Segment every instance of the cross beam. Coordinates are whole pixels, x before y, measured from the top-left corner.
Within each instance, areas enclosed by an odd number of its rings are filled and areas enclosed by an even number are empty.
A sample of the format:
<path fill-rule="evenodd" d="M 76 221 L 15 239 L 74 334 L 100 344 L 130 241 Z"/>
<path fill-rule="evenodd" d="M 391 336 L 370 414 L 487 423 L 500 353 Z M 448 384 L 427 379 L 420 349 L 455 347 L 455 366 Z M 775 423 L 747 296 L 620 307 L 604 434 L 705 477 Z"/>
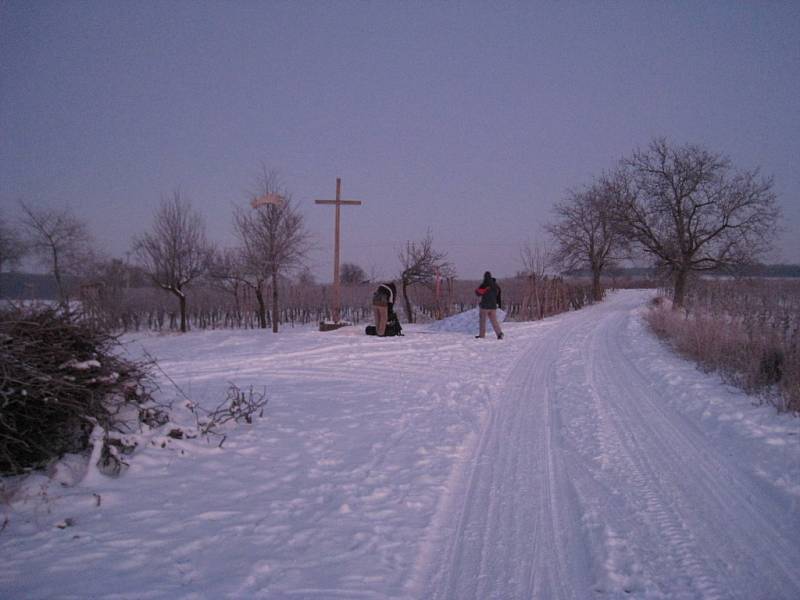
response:
<path fill-rule="evenodd" d="M 336 178 L 336 200 L 315 200 L 316 204 L 335 205 L 335 227 L 334 250 L 333 296 L 333 307 L 332 314 L 334 323 L 338 323 L 340 319 L 340 281 L 339 270 L 340 248 L 340 207 L 343 205 L 360 205 L 363 203 L 358 200 L 341 200 L 341 178 Z"/>

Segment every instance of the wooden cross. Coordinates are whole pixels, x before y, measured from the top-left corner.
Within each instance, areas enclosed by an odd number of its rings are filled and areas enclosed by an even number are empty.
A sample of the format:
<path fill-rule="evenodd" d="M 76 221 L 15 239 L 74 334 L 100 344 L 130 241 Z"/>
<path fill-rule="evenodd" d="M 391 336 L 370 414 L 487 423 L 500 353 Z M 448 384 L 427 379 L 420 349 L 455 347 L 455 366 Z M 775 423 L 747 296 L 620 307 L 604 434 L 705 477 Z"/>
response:
<path fill-rule="evenodd" d="M 343 205 L 360 205 L 363 203 L 358 200 L 341 200 L 341 179 L 337 177 L 336 182 L 336 200 L 315 200 L 315 204 L 331 204 L 335 205 L 335 229 L 334 252 L 333 296 L 333 319 L 334 323 L 338 323 L 340 319 L 340 291 L 339 268 L 340 246 L 340 207 Z"/>

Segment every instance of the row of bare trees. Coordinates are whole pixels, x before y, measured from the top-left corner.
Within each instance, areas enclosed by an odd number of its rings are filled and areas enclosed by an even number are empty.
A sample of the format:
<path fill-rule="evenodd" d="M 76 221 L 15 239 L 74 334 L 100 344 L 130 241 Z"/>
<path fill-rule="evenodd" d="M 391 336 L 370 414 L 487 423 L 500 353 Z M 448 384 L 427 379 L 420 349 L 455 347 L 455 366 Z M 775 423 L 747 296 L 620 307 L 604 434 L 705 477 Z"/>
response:
<path fill-rule="evenodd" d="M 310 235 L 305 227 L 303 215 L 298 211 L 290 195 L 282 186 L 276 173 L 264 169 L 252 194 L 253 200 L 267 196 L 277 200 L 249 209 L 235 208 L 233 220 L 238 245 L 230 248 L 218 249 L 207 240 L 203 219 L 178 192 L 162 203 L 155 217 L 152 230 L 137 238 L 134 243 L 135 253 L 140 263 L 157 286 L 175 295 L 179 303 L 181 318 L 181 331 L 186 331 L 186 286 L 205 275 L 238 297 L 241 289 L 251 291 L 257 300 L 260 327 L 267 328 L 265 289 L 271 290 L 271 303 L 273 315 L 279 312 L 279 280 L 300 268 L 310 247 Z M 272 330 L 278 332 L 278 319 L 272 319 Z"/>
<path fill-rule="evenodd" d="M 137 274 L 144 274 L 154 286 L 172 295 L 176 301 L 180 317 L 180 331 L 188 331 L 188 293 L 201 281 L 231 294 L 236 305 L 246 297 L 255 298 L 259 326 L 277 332 L 280 319 L 279 292 L 295 274 L 301 282 L 312 278 L 302 267 L 312 244 L 303 217 L 275 172 L 263 169 L 250 195 L 253 209 L 236 208 L 232 217 L 237 245 L 219 249 L 208 240 L 204 218 L 178 190 L 161 202 L 148 231 L 134 238 L 132 249 L 136 270 L 117 259 L 102 261 L 93 255 L 91 237 L 86 226 L 67 210 L 43 209 L 21 202 L 21 233 L 4 222 L 0 222 L 0 269 L 16 265 L 25 254 L 34 252 L 56 279 L 58 300 L 65 307 L 71 298 L 67 279 L 79 279 L 82 284 L 81 298 L 94 308 L 123 306 L 123 298 Z M 434 282 L 455 277 L 455 272 L 445 254 L 435 250 L 430 232 L 420 242 L 411 242 L 400 252 L 402 289 L 408 321 L 416 319 L 408 290 L 414 286 L 433 286 Z M 367 278 L 362 268 L 349 262 L 342 267 L 342 279 L 345 284 L 363 283 Z M 274 200 L 266 203 L 254 202 L 264 196 Z"/>
<path fill-rule="evenodd" d="M 548 228 L 555 242 L 555 258 L 564 268 L 588 268 L 592 274 L 595 299 L 600 299 L 602 292 L 600 281 L 602 274 L 621 259 L 644 256 L 671 278 L 674 307 L 683 307 L 685 300 L 687 283 L 692 273 L 730 269 L 754 262 L 768 250 L 780 216 L 771 178 L 762 177 L 758 169 L 746 170 L 735 168 L 729 158 L 696 145 L 675 145 L 664 139 L 655 139 L 647 148 L 636 150 L 609 172 L 597 177 L 593 183 L 581 189 L 571 191 L 555 208 L 555 220 Z"/>
<path fill-rule="evenodd" d="M 102 260 L 95 255 L 91 236 L 86 225 L 66 209 L 41 208 L 20 201 L 21 216 L 16 227 L 0 219 L 0 270 L 18 265 L 25 256 L 34 255 L 55 278 L 59 303 L 66 308 L 70 300 L 70 281 L 79 280 L 83 288 L 91 290 L 84 297 L 102 298 L 106 305 L 118 303 L 135 273 L 144 273 L 153 285 L 173 295 L 179 307 L 181 332 L 187 330 L 187 290 L 200 279 L 209 279 L 222 288 L 237 292 L 239 288 L 247 288 L 256 295 L 260 326 L 267 327 L 265 290 L 271 290 L 272 312 L 278 314 L 279 281 L 299 269 L 310 247 L 310 235 L 290 195 L 282 186 L 276 174 L 264 168 L 251 194 L 252 200 L 267 195 L 280 201 L 259 206 L 251 210 L 236 208 L 233 219 L 238 245 L 220 250 L 208 240 L 204 218 L 178 190 L 162 201 L 154 216 L 151 229 L 134 239 L 132 249 L 138 272 L 118 259 Z M 277 331 L 277 319 L 272 319 L 273 330 Z"/>
<path fill-rule="evenodd" d="M 114 331 L 180 331 L 180 315 L 177 302 L 169 295 L 152 286 L 124 289 L 122 296 L 106 293 L 110 286 L 99 288 L 83 287 L 80 298 L 81 316 Z M 520 321 L 538 320 L 562 312 L 578 309 L 593 302 L 589 280 L 582 278 L 562 278 L 547 275 L 539 280 L 520 274 L 500 280 L 503 291 L 503 307 L 508 319 Z M 253 291 L 241 287 L 236 294 L 222 288 L 212 279 L 204 278 L 186 287 L 186 292 L 191 301 L 187 303 L 187 328 L 195 330 L 220 329 L 257 329 L 261 327 L 256 300 Z M 330 284 L 299 277 L 292 279 L 280 279 L 281 303 L 277 313 L 269 306 L 265 316 L 268 329 L 276 319 L 282 328 L 313 324 L 330 320 L 332 316 L 332 292 Z M 416 286 L 408 292 L 416 323 L 445 318 L 476 306 L 475 281 L 450 279 L 441 281 L 439 286 Z M 340 315 L 343 320 L 354 325 L 370 323 L 373 317 L 371 300 L 374 284 L 370 281 L 343 285 L 340 292 Z"/>
<path fill-rule="evenodd" d="M 547 276 L 564 269 L 587 268 L 592 272 L 592 293 L 595 301 L 602 298 L 601 276 L 621 260 L 644 255 L 672 277 L 674 306 L 683 306 L 689 274 L 752 262 L 767 249 L 779 215 L 770 179 L 761 177 L 758 170 L 736 170 L 728 158 L 694 145 L 678 146 L 657 138 L 646 149 L 638 150 L 589 185 L 571 192 L 555 206 L 553 222 L 547 227 L 554 243 L 525 246 L 522 251 L 523 274 L 535 288 Z M 186 331 L 187 288 L 203 277 L 238 299 L 245 291 L 256 299 L 260 327 L 278 329 L 278 319 L 267 319 L 268 308 L 277 316 L 282 281 L 302 274 L 302 266 L 312 244 L 302 216 L 276 174 L 264 167 L 251 193 L 251 199 L 266 197 L 281 199 L 249 209 L 235 208 L 233 221 L 237 244 L 231 248 L 217 249 L 207 239 L 204 220 L 178 190 L 161 202 L 149 231 L 134 239 L 133 252 L 137 265 L 156 286 L 174 296 L 178 304 L 182 331 Z M 88 227 L 66 210 L 39 209 L 22 201 L 19 231 L 0 219 L 0 269 L 16 264 L 27 251 L 46 263 L 56 282 L 60 301 L 65 305 L 70 298 L 65 274 L 77 275 L 107 288 L 128 267 L 119 260 L 93 261 Z M 436 249 L 430 230 L 420 241 L 409 241 L 399 253 L 399 281 L 407 320 L 414 323 L 416 316 L 408 291 L 414 287 L 433 289 L 453 280 L 457 274 L 446 253 Z M 358 265 L 343 264 L 342 281 L 353 285 L 368 279 Z M 103 292 L 105 296 L 122 293 L 119 283 Z"/>

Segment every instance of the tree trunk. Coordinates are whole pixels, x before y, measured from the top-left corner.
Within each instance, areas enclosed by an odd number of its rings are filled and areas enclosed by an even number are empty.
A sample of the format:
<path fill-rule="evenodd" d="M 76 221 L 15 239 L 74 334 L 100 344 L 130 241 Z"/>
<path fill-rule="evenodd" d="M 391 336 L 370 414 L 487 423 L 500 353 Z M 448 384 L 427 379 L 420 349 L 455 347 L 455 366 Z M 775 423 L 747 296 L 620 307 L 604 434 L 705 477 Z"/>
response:
<path fill-rule="evenodd" d="M 684 307 L 686 287 L 688 276 L 688 271 L 681 269 L 675 273 L 673 297 L 673 308 L 676 309 Z"/>
<path fill-rule="evenodd" d="M 407 319 L 409 323 L 414 323 L 414 316 L 412 310 L 411 304 L 407 292 L 408 284 L 404 279 L 402 282 L 402 290 L 406 315 Z"/>
<path fill-rule="evenodd" d="M 255 293 L 258 305 L 258 310 L 259 328 L 263 329 L 267 329 L 266 305 L 263 293 L 263 285 L 258 285 L 255 290 Z"/>
<path fill-rule="evenodd" d="M 541 302 L 538 302 L 539 315 L 539 319 L 543 320 L 548 313 L 549 307 L 549 293 L 550 281 L 548 277 L 543 278 L 542 293 L 542 298 Z"/>
<path fill-rule="evenodd" d="M 247 292 L 237 284 L 236 284 L 234 288 L 234 310 L 233 319 L 241 328 L 243 319 L 242 299 L 240 297 L 240 289 L 243 293 Z"/>
<path fill-rule="evenodd" d="M 277 272 L 273 272 L 272 275 L 272 329 L 273 333 L 277 333 L 278 331 L 278 276 Z"/>
<path fill-rule="evenodd" d="M 68 298 L 63 285 L 59 264 L 57 251 L 54 247 L 52 250 L 53 260 L 53 274 L 56 281 L 58 297 L 60 305 L 66 308 L 68 305 Z"/>
<path fill-rule="evenodd" d="M 180 331 L 183 333 L 187 332 L 187 321 L 186 314 L 187 304 L 185 296 L 180 289 L 171 288 L 171 290 L 177 297 L 179 301 L 180 319 Z"/>
<path fill-rule="evenodd" d="M 534 321 L 534 299 L 536 292 L 536 282 L 535 275 L 531 274 L 528 279 L 528 297 L 526 305 L 527 309 L 527 321 Z"/>
<path fill-rule="evenodd" d="M 603 296 L 603 292 L 600 280 L 601 276 L 601 271 L 598 269 L 593 269 L 592 274 L 592 288 L 593 300 L 596 302 L 600 302 Z"/>

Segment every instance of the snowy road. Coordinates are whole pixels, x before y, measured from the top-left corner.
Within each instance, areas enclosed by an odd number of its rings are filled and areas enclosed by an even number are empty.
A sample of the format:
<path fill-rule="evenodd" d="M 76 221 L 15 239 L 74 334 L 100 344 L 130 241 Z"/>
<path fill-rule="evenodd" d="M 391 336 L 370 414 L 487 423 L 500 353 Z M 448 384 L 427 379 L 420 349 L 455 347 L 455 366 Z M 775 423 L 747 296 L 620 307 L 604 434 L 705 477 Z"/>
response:
<path fill-rule="evenodd" d="M 506 340 L 473 339 L 474 316 L 439 327 L 407 325 L 405 338 L 377 339 L 352 328 L 330 333 L 290 328 L 278 335 L 257 331 L 218 331 L 139 337 L 129 343 L 133 353 L 141 345 L 158 358 L 161 367 L 195 402 L 215 407 L 231 382 L 265 388 L 270 399 L 264 419 L 228 428 L 223 448 L 197 440 L 175 440 L 158 431 L 145 434 L 127 472 L 118 479 L 90 476 L 75 484 L 76 463 L 57 466 L 50 481 L 38 475 L 13 494 L 5 490 L 0 537 L 0 597 L 14 599 L 274 599 L 469 600 L 703 599 L 794 600 L 800 597 L 800 419 L 776 413 L 676 357 L 648 332 L 640 317 L 650 292 L 623 291 L 592 307 L 537 323 L 505 323 Z M 181 397 L 164 377 L 161 394 L 180 403 Z"/>
<path fill-rule="evenodd" d="M 569 316 L 543 337 L 535 338 L 521 353 L 494 408 L 452 512 L 454 518 L 446 526 L 450 534 L 422 597 L 459 599 L 518 598 L 570 599 L 603 596 L 654 598 L 800 598 L 800 551 L 797 506 L 753 476 L 752 467 L 708 437 L 696 422 L 671 409 L 664 400 L 674 387 L 665 373 L 647 360 L 649 338 L 631 321 L 642 297 L 620 294 L 600 307 Z"/>

